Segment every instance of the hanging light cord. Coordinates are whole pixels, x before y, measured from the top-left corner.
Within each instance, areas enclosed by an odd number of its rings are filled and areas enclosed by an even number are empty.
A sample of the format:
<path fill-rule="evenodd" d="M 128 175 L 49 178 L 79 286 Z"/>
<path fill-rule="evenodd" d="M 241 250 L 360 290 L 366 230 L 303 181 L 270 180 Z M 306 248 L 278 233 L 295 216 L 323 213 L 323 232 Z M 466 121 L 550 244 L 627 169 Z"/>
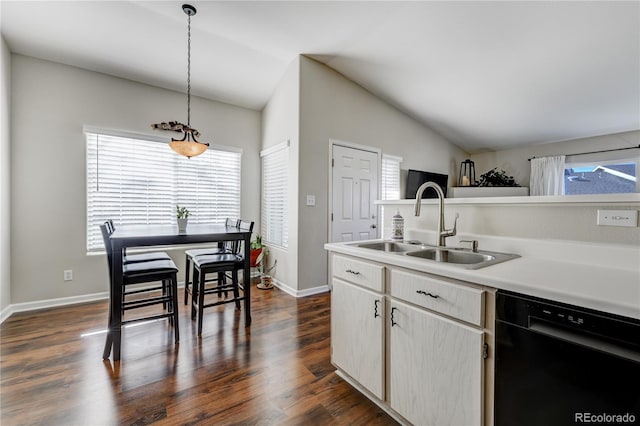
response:
<path fill-rule="evenodd" d="M 187 125 L 189 128 L 191 127 L 190 122 L 190 93 L 191 87 L 190 78 L 191 60 L 190 62 L 191 50 L 191 15 L 187 13 L 188 17 L 188 70 L 187 75 L 188 73 L 187 84 L 187 111 L 188 115 L 187 120 Z"/>

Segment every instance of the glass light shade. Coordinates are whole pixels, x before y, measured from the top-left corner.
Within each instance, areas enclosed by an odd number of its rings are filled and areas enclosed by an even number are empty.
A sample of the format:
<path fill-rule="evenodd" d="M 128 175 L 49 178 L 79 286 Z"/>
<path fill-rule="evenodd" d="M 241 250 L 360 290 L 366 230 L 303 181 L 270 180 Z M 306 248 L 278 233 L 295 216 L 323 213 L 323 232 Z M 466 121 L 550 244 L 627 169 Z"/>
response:
<path fill-rule="evenodd" d="M 206 151 L 208 147 L 208 144 L 198 142 L 183 140 L 177 140 L 173 139 L 169 144 L 170 148 L 179 154 L 189 158 L 200 155 Z"/>

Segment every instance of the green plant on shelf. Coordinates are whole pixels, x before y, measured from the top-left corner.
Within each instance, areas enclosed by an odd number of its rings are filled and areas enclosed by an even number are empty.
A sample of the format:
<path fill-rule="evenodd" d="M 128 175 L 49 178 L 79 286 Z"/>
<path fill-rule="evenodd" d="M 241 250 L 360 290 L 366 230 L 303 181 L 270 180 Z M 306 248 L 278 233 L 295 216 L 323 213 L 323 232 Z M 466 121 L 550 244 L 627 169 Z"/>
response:
<path fill-rule="evenodd" d="M 477 186 L 484 187 L 519 187 L 520 185 L 515 182 L 513 176 L 508 176 L 504 170 L 498 170 L 498 168 L 495 168 L 481 175 Z"/>

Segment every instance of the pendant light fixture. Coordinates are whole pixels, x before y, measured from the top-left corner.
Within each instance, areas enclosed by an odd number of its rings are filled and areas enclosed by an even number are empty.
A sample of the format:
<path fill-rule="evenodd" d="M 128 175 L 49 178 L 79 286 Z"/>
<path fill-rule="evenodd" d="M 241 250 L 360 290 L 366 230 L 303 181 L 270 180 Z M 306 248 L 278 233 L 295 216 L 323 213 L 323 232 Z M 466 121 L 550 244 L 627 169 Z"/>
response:
<path fill-rule="evenodd" d="M 190 80 L 191 58 L 191 17 L 197 13 L 196 8 L 188 4 L 183 4 L 182 9 L 188 17 L 188 41 L 187 82 L 187 125 L 176 121 L 164 122 L 150 125 L 153 129 L 168 130 L 182 133 L 182 139 L 172 139 L 169 145 L 176 153 L 190 158 L 201 154 L 206 151 L 209 145 L 208 143 L 199 142 L 196 138 L 200 137 L 200 133 L 195 129 L 191 127 L 190 120 L 190 97 L 191 84 Z"/>

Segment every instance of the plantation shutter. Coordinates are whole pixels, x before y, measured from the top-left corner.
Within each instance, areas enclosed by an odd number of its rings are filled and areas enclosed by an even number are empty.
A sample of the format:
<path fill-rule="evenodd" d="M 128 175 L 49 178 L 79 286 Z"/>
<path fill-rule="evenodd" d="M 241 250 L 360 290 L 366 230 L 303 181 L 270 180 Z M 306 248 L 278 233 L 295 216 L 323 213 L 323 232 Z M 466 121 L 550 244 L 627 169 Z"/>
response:
<path fill-rule="evenodd" d="M 263 241 L 277 246 L 288 247 L 288 198 L 289 142 L 284 142 L 261 152 L 262 162 L 262 211 L 261 224 Z"/>
<path fill-rule="evenodd" d="M 381 200 L 400 200 L 400 163 L 402 162 L 402 158 L 383 154 L 382 158 L 381 175 Z"/>

